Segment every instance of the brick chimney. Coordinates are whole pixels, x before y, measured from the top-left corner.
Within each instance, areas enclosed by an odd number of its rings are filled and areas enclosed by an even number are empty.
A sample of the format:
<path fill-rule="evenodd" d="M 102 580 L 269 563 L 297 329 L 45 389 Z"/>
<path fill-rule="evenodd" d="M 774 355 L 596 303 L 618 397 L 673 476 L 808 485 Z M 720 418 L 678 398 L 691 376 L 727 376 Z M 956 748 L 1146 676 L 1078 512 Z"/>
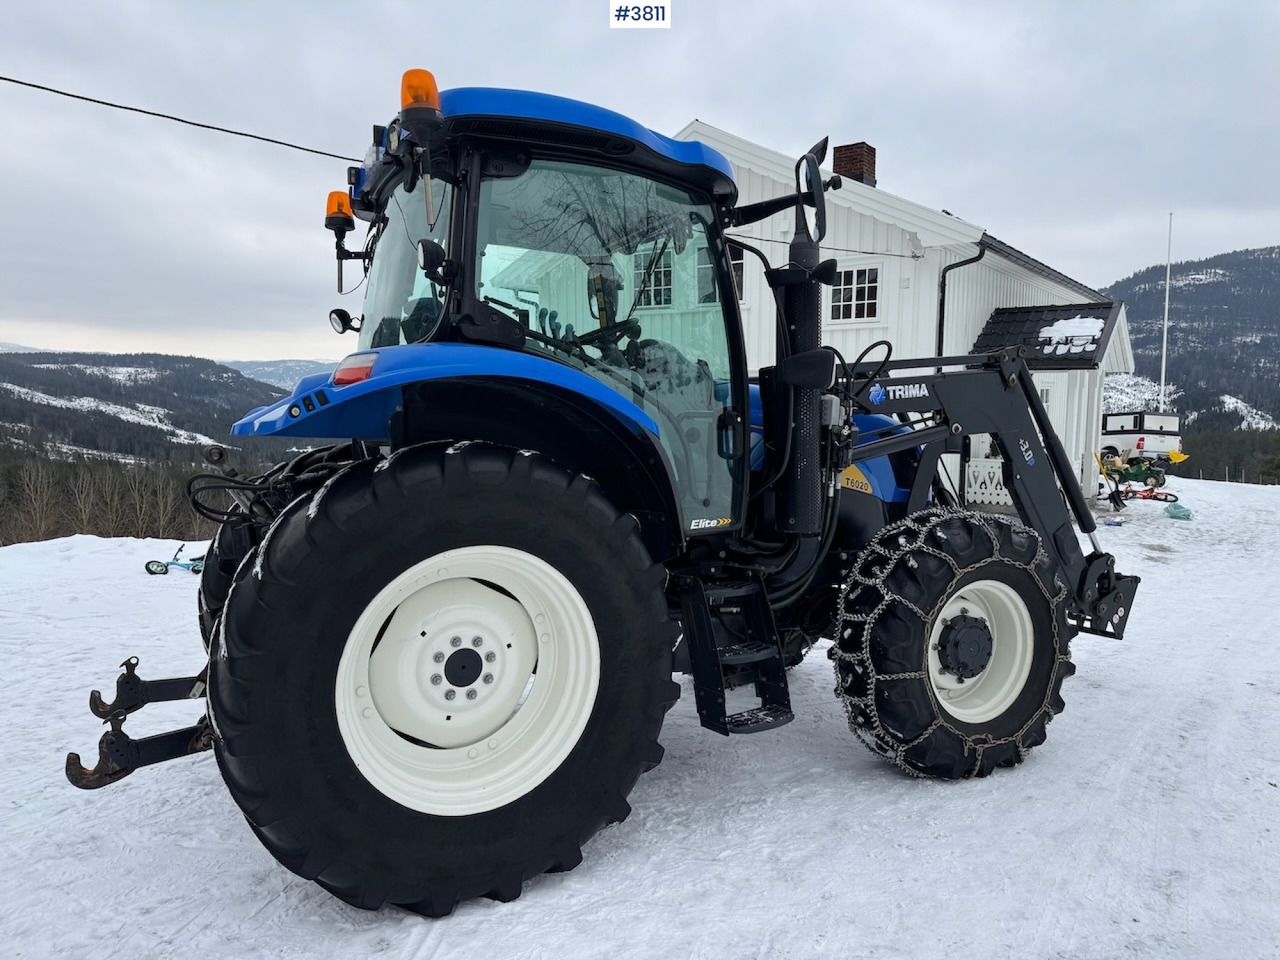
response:
<path fill-rule="evenodd" d="M 853 144 L 835 146 L 833 156 L 833 171 L 842 177 L 857 181 L 872 187 L 876 187 L 876 149 L 863 141 Z"/>

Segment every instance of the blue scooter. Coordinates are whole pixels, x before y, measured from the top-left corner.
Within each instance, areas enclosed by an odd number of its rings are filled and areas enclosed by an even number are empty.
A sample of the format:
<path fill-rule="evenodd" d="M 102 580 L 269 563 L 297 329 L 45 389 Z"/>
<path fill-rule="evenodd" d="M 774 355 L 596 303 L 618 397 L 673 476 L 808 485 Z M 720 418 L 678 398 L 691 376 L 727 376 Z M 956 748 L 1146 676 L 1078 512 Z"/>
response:
<path fill-rule="evenodd" d="M 178 558 L 185 546 L 183 543 L 175 552 L 174 557 L 168 561 L 151 560 L 146 562 L 145 569 L 148 574 L 157 575 L 166 575 L 171 567 L 177 567 L 198 575 L 202 572 L 204 564 L 204 556 L 195 557 L 188 561 L 180 561 Z"/>

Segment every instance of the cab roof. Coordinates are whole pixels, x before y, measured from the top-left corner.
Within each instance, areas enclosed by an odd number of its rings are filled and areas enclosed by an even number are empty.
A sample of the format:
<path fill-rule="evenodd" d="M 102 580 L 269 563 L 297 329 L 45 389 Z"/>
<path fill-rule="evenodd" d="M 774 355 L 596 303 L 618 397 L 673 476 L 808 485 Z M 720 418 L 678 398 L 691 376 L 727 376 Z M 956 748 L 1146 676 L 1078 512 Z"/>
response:
<path fill-rule="evenodd" d="M 468 133 L 502 139 L 532 141 L 574 148 L 594 149 L 619 159 L 628 159 L 661 174 L 695 184 L 720 199 L 732 203 L 737 194 L 732 167 L 725 156 L 702 142 L 673 140 L 621 114 L 596 105 L 542 93 L 497 88 L 467 87 L 440 91 L 441 111 L 451 132 Z"/>

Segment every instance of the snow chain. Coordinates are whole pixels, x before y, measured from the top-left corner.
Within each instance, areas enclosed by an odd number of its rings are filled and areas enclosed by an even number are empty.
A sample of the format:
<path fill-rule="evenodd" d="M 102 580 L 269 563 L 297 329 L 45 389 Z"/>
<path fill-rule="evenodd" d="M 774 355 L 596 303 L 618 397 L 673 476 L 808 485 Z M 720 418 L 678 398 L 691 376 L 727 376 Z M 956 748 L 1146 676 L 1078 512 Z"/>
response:
<path fill-rule="evenodd" d="M 1055 595 L 1046 590 L 1035 568 L 1048 560 L 1042 543 L 1037 535 L 1037 553 L 1030 564 L 1000 554 L 1001 540 L 995 527 L 1002 523 L 1026 529 L 1021 522 L 954 508 L 927 508 L 885 528 L 862 552 L 840 588 L 837 612 L 839 639 L 827 652 L 834 664 L 837 680 L 836 695 L 844 704 L 852 733 L 870 750 L 915 777 L 935 778 L 909 765 L 904 758 L 906 751 L 927 738 L 941 725 L 964 743 L 965 754 L 974 753 L 973 772 L 979 769 L 984 749 L 1013 741 L 1021 762 L 1027 753 L 1020 738 L 1041 714 L 1052 719 L 1053 676 L 1069 658 L 1059 645 L 1059 617 L 1051 617 L 1056 662 L 1043 702 L 1023 727 L 1007 738 L 966 735 L 943 719 L 945 711 L 939 707 L 938 718 L 913 740 L 901 744 L 883 728 L 875 700 L 878 681 L 924 679 L 931 698 L 936 699 L 925 670 L 880 675 L 866 652 L 871 646 L 873 625 L 890 604 L 896 602 L 913 611 L 928 626 L 936 618 L 951 595 L 944 593 L 932 610 L 924 611 L 891 591 L 884 580 L 903 557 L 914 568 L 917 563 L 907 555 L 915 552 L 934 555 L 952 567 L 956 578 L 994 562 L 1008 562 L 1029 572 L 1046 599 L 1055 605 L 1063 601 L 1068 590 L 1061 577 L 1054 573 Z M 991 539 L 994 554 L 962 568 L 955 559 L 928 543 L 929 535 L 945 543 L 946 533 L 937 529 L 942 523 L 960 518 L 981 527 Z M 851 696 L 841 672 L 841 660 L 866 677 L 865 696 Z M 869 613 L 857 612 L 860 601 L 874 590 L 882 597 Z"/>

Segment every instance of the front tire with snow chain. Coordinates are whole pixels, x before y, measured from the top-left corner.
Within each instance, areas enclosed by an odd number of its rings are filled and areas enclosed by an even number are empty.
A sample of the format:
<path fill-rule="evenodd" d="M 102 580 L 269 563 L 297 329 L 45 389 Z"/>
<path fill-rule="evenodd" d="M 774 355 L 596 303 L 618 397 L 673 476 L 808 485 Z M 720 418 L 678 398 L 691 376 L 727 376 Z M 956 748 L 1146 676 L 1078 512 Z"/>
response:
<path fill-rule="evenodd" d="M 914 775 L 950 779 L 980 776 L 1023 762 L 1029 750 L 1046 740 L 1046 724 L 1062 709 L 1061 684 L 1076 669 L 1067 657 L 1074 630 L 1066 619 L 1067 591 L 1062 575 L 1033 530 L 1008 517 L 929 508 L 882 530 L 860 554 L 840 600 L 839 638 L 828 654 L 836 665 L 837 691 L 847 710 L 851 730 L 869 749 Z"/>
<path fill-rule="evenodd" d="M 671 679 L 670 652 L 677 632 L 667 614 L 663 567 L 649 559 L 633 517 L 619 513 L 590 479 L 566 472 L 540 456 L 477 443 L 407 448 L 381 464 L 355 463 L 311 499 L 288 507 L 234 578 L 211 659 L 209 700 L 219 769 L 258 837 L 281 864 L 355 906 L 374 910 L 387 902 L 438 917 L 465 899 L 486 896 L 508 901 L 520 895 L 522 882 L 544 872 L 571 869 L 580 862 L 582 844 L 602 827 L 630 814 L 626 798 L 639 776 L 662 759 L 658 738 L 664 714 L 680 692 Z"/>

